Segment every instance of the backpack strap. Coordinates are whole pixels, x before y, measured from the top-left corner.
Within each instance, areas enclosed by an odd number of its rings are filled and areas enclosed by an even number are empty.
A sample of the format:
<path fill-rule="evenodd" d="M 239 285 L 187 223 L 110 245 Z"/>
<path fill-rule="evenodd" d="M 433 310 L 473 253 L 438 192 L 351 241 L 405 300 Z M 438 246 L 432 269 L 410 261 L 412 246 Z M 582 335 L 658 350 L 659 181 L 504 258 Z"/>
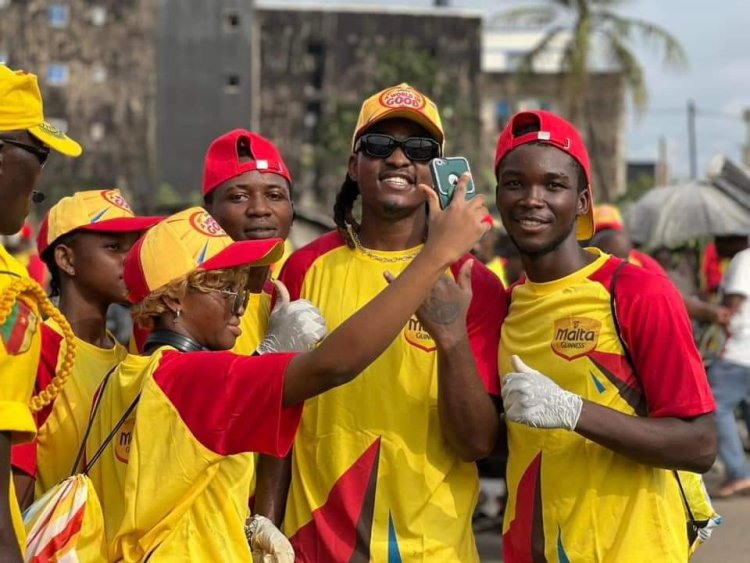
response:
<path fill-rule="evenodd" d="M 622 334 L 617 312 L 616 301 L 616 288 L 617 282 L 622 271 L 629 263 L 623 260 L 616 268 L 613 274 L 609 289 L 610 297 L 610 306 L 614 327 L 619 341 L 623 349 L 625 357 L 636 379 L 643 390 L 643 385 L 640 378 L 634 361 L 629 348 Z M 672 470 L 677 482 L 685 508 L 694 532 L 698 530 L 702 527 L 696 520 L 687 499 L 685 491 L 678 473 L 676 470 Z"/>
<path fill-rule="evenodd" d="M 85 465 L 83 471 L 84 475 L 88 473 L 101 456 L 107 447 L 138 404 L 142 392 L 139 392 L 108 435 L 91 458 Z"/>
<path fill-rule="evenodd" d="M 119 364 L 115 364 L 107 373 L 103 379 L 102 383 L 94 399 L 87 426 L 84 436 L 80 445 L 79 450 L 74 463 L 70 471 L 70 475 L 75 474 L 84 455 L 86 444 L 92 428 L 93 421 L 100 405 L 102 397 L 112 374 Z"/>

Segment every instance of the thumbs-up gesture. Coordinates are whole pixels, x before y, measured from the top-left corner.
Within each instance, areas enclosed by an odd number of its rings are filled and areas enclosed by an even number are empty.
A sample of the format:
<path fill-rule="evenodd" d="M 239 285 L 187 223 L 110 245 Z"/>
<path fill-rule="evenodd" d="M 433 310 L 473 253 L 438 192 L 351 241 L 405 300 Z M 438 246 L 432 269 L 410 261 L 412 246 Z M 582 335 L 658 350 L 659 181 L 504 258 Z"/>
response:
<path fill-rule="evenodd" d="M 502 399 L 507 420 L 533 427 L 553 429 L 561 428 L 574 430 L 578 422 L 583 404 L 581 397 L 563 389 L 544 374 L 528 366 L 517 356 L 513 354 L 511 361 L 514 371 L 505 375 L 502 382 Z"/>
<path fill-rule="evenodd" d="M 326 336 L 328 332 L 325 320 L 317 307 L 305 299 L 290 301 L 290 296 L 288 290 L 283 283 L 277 280 L 273 280 L 277 290 L 277 300 L 269 318 L 269 322 L 265 337 L 257 349 L 258 354 L 289 352 L 306 352 Z"/>

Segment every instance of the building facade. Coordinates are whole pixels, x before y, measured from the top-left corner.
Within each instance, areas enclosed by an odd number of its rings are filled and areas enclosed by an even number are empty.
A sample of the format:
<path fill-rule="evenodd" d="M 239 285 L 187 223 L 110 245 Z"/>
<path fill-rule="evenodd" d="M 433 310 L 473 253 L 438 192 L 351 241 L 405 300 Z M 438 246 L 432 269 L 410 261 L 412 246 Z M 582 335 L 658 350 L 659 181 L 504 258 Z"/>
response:
<path fill-rule="evenodd" d="M 200 201 L 203 155 L 212 138 L 235 127 L 253 128 L 279 144 L 292 172 L 298 212 L 321 218 L 330 217 L 334 198 L 343 180 L 351 147 L 351 137 L 361 101 L 378 90 L 405 81 L 430 95 L 439 106 L 446 131 L 446 154 L 467 156 L 479 188 L 491 192 L 494 188 L 492 157 L 497 136 L 511 112 L 530 106 L 561 110 L 557 93 L 561 75 L 549 69 L 521 83 L 512 72 L 512 61 L 529 45 L 529 38 L 511 41 L 483 31 L 481 14 L 450 9 L 376 8 L 299 8 L 256 5 L 247 0 L 0 0 L 0 58 L 14 68 L 24 68 L 39 74 L 47 116 L 85 146 L 81 159 L 52 158 L 41 183 L 51 202 L 73 190 L 118 186 L 145 212 L 157 212 Z M 596 74 L 588 106 L 594 126 L 583 131 L 591 148 L 597 194 L 609 199 L 624 190 L 624 87 L 617 74 Z"/>

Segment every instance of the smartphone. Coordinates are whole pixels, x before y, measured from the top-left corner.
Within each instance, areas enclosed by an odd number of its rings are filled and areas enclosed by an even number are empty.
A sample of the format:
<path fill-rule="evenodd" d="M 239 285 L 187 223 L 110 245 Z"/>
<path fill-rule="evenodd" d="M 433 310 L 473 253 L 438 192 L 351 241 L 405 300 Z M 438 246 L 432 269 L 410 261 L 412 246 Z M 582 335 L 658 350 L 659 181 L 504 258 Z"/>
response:
<path fill-rule="evenodd" d="M 449 205 L 453 197 L 458 181 L 463 174 L 470 171 L 469 165 L 467 159 L 463 157 L 447 157 L 445 158 L 436 158 L 431 161 L 430 167 L 433 183 L 433 187 L 438 194 L 441 208 L 444 209 Z M 466 193 L 466 199 L 472 199 L 476 194 L 474 183 L 470 179 Z"/>

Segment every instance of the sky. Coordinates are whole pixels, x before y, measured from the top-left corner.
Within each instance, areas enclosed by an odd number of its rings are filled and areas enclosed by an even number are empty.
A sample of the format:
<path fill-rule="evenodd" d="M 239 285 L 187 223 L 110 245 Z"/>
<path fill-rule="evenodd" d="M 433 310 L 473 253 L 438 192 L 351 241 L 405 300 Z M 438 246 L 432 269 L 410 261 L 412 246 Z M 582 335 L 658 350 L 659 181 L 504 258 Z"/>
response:
<path fill-rule="evenodd" d="M 709 2 L 694 0 L 631 0 L 620 9 L 623 14 L 643 19 L 666 28 L 680 41 L 688 56 L 690 66 L 684 71 L 668 71 L 662 66 L 657 54 L 642 48 L 637 48 L 646 72 L 646 82 L 649 92 L 649 110 L 638 120 L 631 112 L 627 122 L 627 152 L 629 160 L 655 160 L 658 154 L 658 144 L 661 137 L 666 139 L 668 160 L 673 177 L 679 179 L 689 177 L 689 166 L 686 110 L 688 99 L 694 100 L 697 110 L 696 124 L 698 177 L 703 177 L 712 157 L 720 152 L 740 163 L 742 146 L 749 141 L 747 128 L 742 119 L 743 110 L 750 109 L 750 38 L 746 29 L 750 18 L 750 0 L 716 0 Z M 260 4 L 327 5 L 363 5 L 386 4 L 408 6 L 430 6 L 430 0 L 384 0 L 376 1 L 344 0 L 261 0 Z M 540 4 L 544 0 L 450 0 L 450 6 L 480 10 L 487 15 L 517 4 L 526 5 Z"/>

